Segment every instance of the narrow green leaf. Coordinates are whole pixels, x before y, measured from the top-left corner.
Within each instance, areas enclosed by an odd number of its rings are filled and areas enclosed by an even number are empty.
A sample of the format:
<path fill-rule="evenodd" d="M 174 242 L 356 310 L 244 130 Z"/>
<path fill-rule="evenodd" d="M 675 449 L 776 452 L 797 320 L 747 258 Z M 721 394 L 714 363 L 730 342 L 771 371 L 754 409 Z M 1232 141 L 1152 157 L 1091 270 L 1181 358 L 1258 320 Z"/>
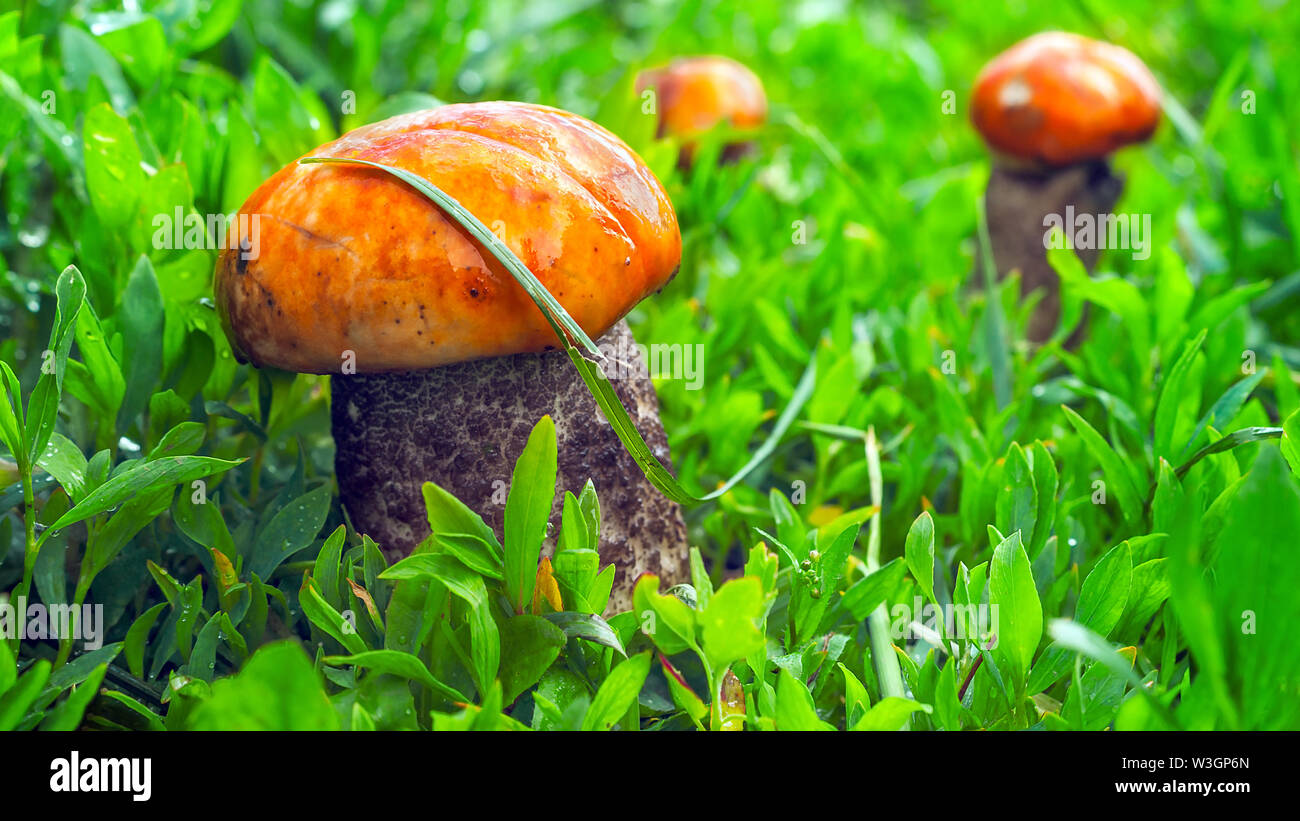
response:
<path fill-rule="evenodd" d="M 516 613 L 522 613 L 532 598 L 540 555 L 556 487 L 557 463 L 556 433 L 553 420 L 544 415 L 533 429 L 523 452 L 516 462 L 505 512 L 505 579 L 507 594 Z"/>
<path fill-rule="evenodd" d="M 935 602 L 934 585 L 935 537 L 933 520 L 928 511 L 923 511 L 913 522 L 906 537 L 905 554 L 908 567 L 925 595 L 931 602 Z"/>
<path fill-rule="evenodd" d="M 373 670 L 380 673 L 394 675 L 408 680 L 417 681 L 453 701 L 466 703 L 470 700 L 457 690 L 436 678 L 419 658 L 409 653 L 386 649 L 361 652 L 346 656 L 325 656 L 323 662 L 331 666 L 345 666 L 350 665 Z"/>
<path fill-rule="evenodd" d="M 582 724 L 582 730 L 609 730 L 616 723 L 626 718 L 631 707 L 636 704 L 638 695 L 649 671 L 652 654 L 648 651 L 632 657 L 616 665 L 601 685 L 592 701 Z"/>
<path fill-rule="evenodd" d="M 1068 406 L 1062 405 L 1068 421 L 1080 435 L 1089 450 L 1101 465 L 1110 493 L 1117 499 L 1125 519 L 1136 521 L 1140 515 L 1140 503 L 1137 490 L 1133 483 L 1132 477 L 1118 455 L 1098 432 L 1085 420 Z"/>
<path fill-rule="evenodd" d="M 1020 534 L 1016 531 L 995 548 L 990 567 L 990 605 L 997 608 L 995 620 L 997 639 L 994 657 L 1005 662 L 998 667 L 1012 679 L 1017 697 L 1024 691 L 1025 677 L 1042 634 L 1042 609 L 1028 559 L 1021 542 Z"/>

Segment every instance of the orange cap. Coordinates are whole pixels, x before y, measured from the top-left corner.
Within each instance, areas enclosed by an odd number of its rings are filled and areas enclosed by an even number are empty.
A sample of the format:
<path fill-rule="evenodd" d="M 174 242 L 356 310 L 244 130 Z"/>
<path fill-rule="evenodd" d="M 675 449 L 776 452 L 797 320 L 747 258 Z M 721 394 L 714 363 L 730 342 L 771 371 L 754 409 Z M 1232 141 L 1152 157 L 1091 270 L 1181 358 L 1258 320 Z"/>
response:
<path fill-rule="evenodd" d="M 417 191 L 383 171 L 358 166 L 294 164 L 272 175 L 245 203 L 215 270 L 214 289 L 222 321 L 237 353 L 254 364 L 310 373 L 339 373 L 350 358 L 359 373 L 426 369 L 456 362 L 549 349 L 558 345 L 553 329 L 514 278 L 457 223 Z M 414 172 L 448 193 L 500 237 L 593 339 L 604 333 L 641 300 L 671 280 L 680 262 L 681 241 L 675 213 L 660 183 L 632 150 L 607 130 L 574 114 L 542 106 L 509 101 L 448 106 L 404 115 L 356 129 L 308 155 L 361 158 Z"/>
<path fill-rule="evenodd" d="M 735 128 L 752 128 L 760 125 L 766 120 L 767 102 L 761 81 L 749 68 L 729 58 L 718 55 L 676 59 L 668 66 L 641 72 L 637 82 L 638 92 L 654 87 L 658 96 L 659 122 L 659 135 L 696 136 L 724 123 Z"/>
<path fill-rule="evenodd" d="M 976 79 L 971 110 L 972 123 L 994 149 L 1020 159 L 1059 166 L 1100 158 L 1123 146 L 1148 139 L 1158 124 L 1160 113 L 1160 90 L 1156 80 L 1140 59 L 1123 47 L 1064 32 L 1050 32 L 1031 36 L 1008 49 L 985 66 Z"/>

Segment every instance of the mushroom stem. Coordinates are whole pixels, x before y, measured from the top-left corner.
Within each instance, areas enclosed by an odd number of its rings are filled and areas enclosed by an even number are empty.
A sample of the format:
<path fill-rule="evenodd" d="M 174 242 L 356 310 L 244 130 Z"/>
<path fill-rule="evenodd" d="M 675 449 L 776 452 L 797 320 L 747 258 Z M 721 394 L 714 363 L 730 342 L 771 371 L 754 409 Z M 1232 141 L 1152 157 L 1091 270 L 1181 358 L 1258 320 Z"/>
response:
<path fill-rule="evenodd" d="M 340 496 L 357 530 L 374 538 L 391 561 L 408 554 L 430 532 L 420 486 L 428 480 L 440 485 L 476 512 L 501 537 L 506 496 L 515 463 L 537 421 L 547 413 L 555 420 L 558 446 L 558 487 L 551 513 L 551 532 L 558 536 L 564 490 L 579 494 L 589 477 L 595 485 L 601 508 L 600 556 L 617 567 L 608 613 L 630 608 L 632 587 L 641 573 L 653 573 L 671 582 L 683 579 L 688 565 L 687 535 L 680 507 L 653 488 L 616 435 L 563 350 L 486 359 L 421 371 L 332 377 L 332 418 Z M 669 449 L 652 383 L 626 321 L 620 321 L 596 343 L 630 362 L 629 377 L 610 381 L 653 453 L 669 465 Z M 548 537 L 543 554 L 550 555 L 554 540 Z"/>
<path fill-rule="evenodd" d="M 992 252 L 1000 280 L 1013 270 L 1021 271 L 1020 290 L 1024 297 L 1041 288 L 1046 292 L 1035 308 L 1028 329 L 1028 339 L 1040 343 L 1052 337 L 1060 318 L 1060 288 L 1058 276 L 1047 261 L 1044 219 L 1048 214 L 1065 215 L 1068 206 L 1073 206 L 1075 214 L 1108 214 L 1119 198 L 1123 183 L 1103 159 L 1059 168 L 1013 168 L 1004 163 L 995 163 L 985 194 L 985 201 Z M 1099 254 L 1097 248 L 1075 249 L 1086 269 L 1092 271 Z M 1070 347 L 1079 341 L 1081 324 L 1066 342 Z"/>

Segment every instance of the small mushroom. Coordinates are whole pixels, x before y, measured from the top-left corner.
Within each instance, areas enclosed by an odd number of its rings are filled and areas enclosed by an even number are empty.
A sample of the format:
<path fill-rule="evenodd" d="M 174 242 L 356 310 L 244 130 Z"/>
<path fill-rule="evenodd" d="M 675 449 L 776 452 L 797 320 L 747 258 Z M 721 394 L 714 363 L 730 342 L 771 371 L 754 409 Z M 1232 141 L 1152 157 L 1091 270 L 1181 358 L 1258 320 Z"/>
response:
<path fill-rule="evenodd" d="M 1044 218 L 1049 214 L 1064 215 L 1071 205 L 1075 213 L 1108 214 L 1118 199 L 1124 182 L 1111 170 L 1107 157 L 1123 146 L 1147 140 L 1156 130 L 1160 115 L 1160 91 L 1158 83 L 1140 59 L 1122 47 L 1062 31 L 1034 35 L 1009 48 L 985 66 L 976 79 L 971 108 L 972 122 L 994 152 L 994 165 L 985 198 L 992 250 L 1001 277 L 1015 269 L 1020 270 L 1022 296 L 1041 288 L 1047 291 L 1030 319 L 1029 338 L 1039 343 L 1051 337 L 1059 321 L 1060 305 L 1058 277 L 1047 261 L 1044 240 Z M 1090 271 L 1100 253 L 1097 248 L 1075 249 Z"/>
<path fill-rule="evenodd" d="M 406 555 L 430 532 L 420 487 L 429 480 L 449 490 L 502 534 L 505 488 L 534 423 L 546 413 L 557 423 L 560 489 L 578 494 L 590 477 L 602 508 L 601 555 L 619 568 L 611 608 L 627 607 L 633 582 L 643 571 L 679 579 L 687 563 L 686 533 L 680 509 L 652 486 L 609 426 L 543 315 L 509 273 L 459 225 L 418 192 L 376 168 L 291 163 L 258 188 L 240 210 L 261 237 L 243 237 L 220 255 L 213 284 L 222 320 L 237 355 L 257 366 L 332 375 L 332 421 L 340 496 L 357 530 L 374 538 L 391 559 Z M 310 154 L 364 159 L 414 172 L 448 193 L 498 235 L 621 369 L 605 368 L 618 395 L 652 450 L 666 465 L 670 459 L 653 386 L 624 317 L 640 300 L 662 288 L 677 272 L 682 247 L 676 217 L 660 182 L 620 139 L 592 122 L 555 108 L 512 102 L 449 105 L 360 127 Z M 557 534 L 563 494 L 557 494 L 551 518 Z"/>
<path fill-rule="evenodd" d="M 644 71 L 637 78 L 638 94 L 652 88 L 657 96 L 658 136 L 696 137 L 720 125 L 738 129 L 756 128 L 765 122 L 767 114 L 767 99 L 760 79 L 749 68 L 730 58 L 718 56 L 678 58 L 667 66 Z M 752 150 L 752 142 L 725 145 L 720 159 L 724 162 L 733 161 Z M 690 167 L 695 145 L 687 141 L 682 147 L 678 166 Z"/>

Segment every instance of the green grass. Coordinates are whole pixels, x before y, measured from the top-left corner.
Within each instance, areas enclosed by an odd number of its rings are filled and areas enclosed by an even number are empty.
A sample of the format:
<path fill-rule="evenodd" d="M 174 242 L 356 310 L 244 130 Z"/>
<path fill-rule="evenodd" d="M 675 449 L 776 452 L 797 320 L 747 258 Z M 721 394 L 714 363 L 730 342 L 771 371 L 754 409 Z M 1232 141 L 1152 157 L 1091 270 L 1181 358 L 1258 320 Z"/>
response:
<path fill-rule="evenodd" d="M 1300 241 L 1300 83 L 1287 58 L 1300 29 L 1297 11 L 1094 2 L 993 13 L 978 4 L 666 4 L 518 3 L 246 3 L 219 1 L 154 17 L 29 2 L 0 21 L 0 360 L 12 371 L 0 409 L 0 506 L 0 592 L 105 605 L 106 647 L 89 654 L 69 643 L 0 641 L 0 727 L 560 727 L 934 728 L 1300 728 L 1300 652 L 1285 633 L 1300 615 L 1300 567 L 1292 555 L 1299 524 Z M 629 317 L 640 342 L 703 346 L 701 389 L 667 378 L 657 384 L 678 480 L 697 498 L 745 468 L 814 364 L 816 387 L 770 457 L 722 496 L 686 511 L 696 558 L 688 588 L 641 582 L 632 612 L 604 619 L 594 493 L 568 503 L 553 577 L 568 616 L 531 597 L 536 544 L 501 543 L 462 506 L 431 488 L 425 498 L 450 535 L 390 568 L 374 543 L 347 532 L 335 496 L 326 379 L 258 371 L 235 363 L 210 302 L 214 251 L 155 249 L 153 215 L 232 213 L 268 174 L 344 130 L 407 109 L 485 98 L 551 103 L 598 120 L 634 146 L 666 184 L 684 230 L 682 274 Z M 971 81 L 984 61 L 1019 38 L 1055 27 L 1113 40 L 1140 54 L 1168 91 L 1167 115 L 1154 142 L 1116 157 L 1127 186 L 1117 212 L 1152 215 L 1152 258 L 1108 252 L 1090 279 L 1068 253 L 1056 254 L 1068 312 L 1090 302 L 1087 337 L 1077 349 L 1023 342 L 1028 312 L 1011 281 L 989 287 L 975 265 L 988 156 L 965 117 Z M 638 69 L 691 53 L 726 53 L 750 65 L 765 82 L 773 112 L 753 158 L 717 168 L 707 139 L 691 175 L 675 169 L 676 146 L 658 142 L 631 84 Z M 881 636 L 918 599 L 933 606 L 997 604 L 998 644 L 976 630 L 947 643 Z M 545 485 L 545 434 L 517 468 Z M 495 603 L 503 596 L 528 611 L 508 618 Z"/>

